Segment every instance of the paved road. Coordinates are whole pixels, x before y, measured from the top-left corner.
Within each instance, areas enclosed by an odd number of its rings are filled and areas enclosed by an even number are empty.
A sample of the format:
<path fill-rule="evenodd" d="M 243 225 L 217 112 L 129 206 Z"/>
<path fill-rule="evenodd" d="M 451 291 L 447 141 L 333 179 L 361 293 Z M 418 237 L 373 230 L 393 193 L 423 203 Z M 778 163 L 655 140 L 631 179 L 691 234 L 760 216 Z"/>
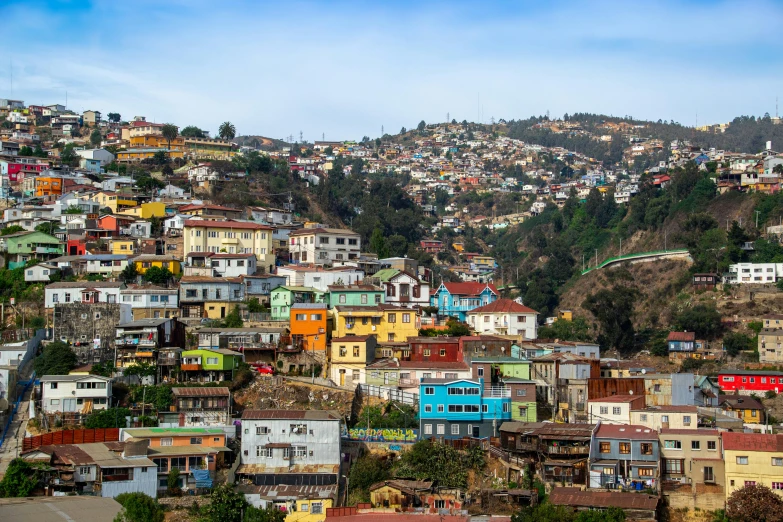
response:
<path fill-rule="evenodd" d="M 0 449 L 0 477 L 4 476 L 6 470 L 10 462 L 19 455 L 22 450 L 22 442 L 26 433 L 26 428 L 29 418 L 29 404 L 34 388 L 31 384 L 25 393 L 13 420 L 9 428 L 9 432 L 6 437 L 2 447 Z M 21 373 L 28 379 L 32 371 L 32 364 L 28 364 L 26 368 Z"/>

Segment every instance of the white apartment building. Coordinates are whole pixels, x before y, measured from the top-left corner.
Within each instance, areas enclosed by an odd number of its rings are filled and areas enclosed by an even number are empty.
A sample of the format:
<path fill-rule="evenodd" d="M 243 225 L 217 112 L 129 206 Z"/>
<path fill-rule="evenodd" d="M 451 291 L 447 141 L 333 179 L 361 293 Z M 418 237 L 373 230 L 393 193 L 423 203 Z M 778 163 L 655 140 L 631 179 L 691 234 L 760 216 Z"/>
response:
<path fill-rule="evenodd" d="M 293 265 L 276 267 L 276 274 L 286 278 L 286 285 L 291 286 L 305 286 L 314 288 L 322 292 L 327 292 L 330 285 L 340 284 L 347 285 L 356 284 L 364 278 L 364 271 L 353 267 L 337 267 L 330 269 L 326 269 L 322 267 L 305 267 Z"/>
<path fill-rule="evenodd" d="M 508 299 L 499 299 L 491 303 L 474 309 L 467 313 L 468 324 L 479 334 L 490 334 L 519 336 L 523 339 L 532 340 L 537 338 L 537 318 L 538 312 L 515 301 Z"/>
<path fill-rule="evenodd" d="M 308 263 L 318 265 L 330 265 L 335 262 L 358 259 L 361 249 L 361 239 L 359 234 L 345 229 L 317 228 L 305 228 L 289 233 L 289 247 L 290 259 L 292 263 Z"/>
<path fill-rule="evenodd" d="M 629 424 L 631 421 L 631 410 L 645 407 L 645 397 L 641 395 L 616 395 L 614 396 L 589 400 L 587 409 L 588 417 L 588 422 L 593 423 L 614 424 Z"/>
<path fill-rule="evenodd" d="M 255 476 L 266 484 L 290 483 L 291 477 L 299 474 L 303 484 L 336 484 L 339 471 L 341 454 L 340 431 L 340 418 L 331 412 L 318 410 L 247 410 L 242 413 L 241 464 L 237 471 L 238 474 Z"/>
<path fill-rule="evenodd" d="M 41 386 L 41 402 L 43 411 L 47 413 L 64 412 L 79 412 L 88 413 L 93 410 L 108 409 L 112 391 L 112 379 L 94 375 L 48 375 L 40 378 Z"/>
<path fill-rule="evenodd" d="M 121 290 L 120 293 L 121 303 L 130 305 L 132 312 L 136 315 L 135 310 L 147 310 L 151 311 L 150 318 L 162 318 L 177 317 L 179 314 L 179 291 L 175 288 L 165 288 L 153 285 L 132 285 Z"/>
<path fill-rule="evenodd" d="M 120 303 L 120 290 L 126 286 L 121 282 L 116 282 L 96 281 L 92 282 L 86 281 L 80 281 L 78 282 L 59 282 L 48 285 L 44 288 L 45 295 L 45 307 L 51 309 L 56 304 L 81 303 L 82 299 L 82 293 L 88 288 L 94 289 L 98 291 L 97 301 L 103 303 Z"/>
<path fill-rule="evenodd" d="M 723 284 L 775 284 L 778 278 L 783 277 L 783 263 L 738 263 L 729 266 L 728 273 L 724 274 L 723 279 Z"/>

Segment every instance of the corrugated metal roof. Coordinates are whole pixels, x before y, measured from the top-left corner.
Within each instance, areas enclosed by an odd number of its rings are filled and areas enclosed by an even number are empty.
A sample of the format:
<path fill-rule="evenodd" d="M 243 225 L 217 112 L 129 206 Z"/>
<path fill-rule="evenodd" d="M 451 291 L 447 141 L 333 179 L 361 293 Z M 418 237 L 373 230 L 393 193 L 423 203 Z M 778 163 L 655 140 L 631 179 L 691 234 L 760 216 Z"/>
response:
<path fill-rule="evenodd" d="M 602 508 L 615 507 L 623 509 L 632 509 L 653 511 L 657 509 L 659 499 L 655 496 L 638 493 L 604 492 L 581 490 L 579 488 L 555 487 L 549 495 L 549 500 L 552 504 L 579 507 L 598 507 Z"/>
<path fill-rule="evenodd" d="M 783 451 L 783 434 L 762 434 L 750 433 L 728 432 L 723 432 L 722 437 L 724 450 L 740 450 L 770 452 L 779 452 Z"/>
<path fill-rule="evenodd" d="M 338 485 L 263 485 L 259 486 L 253 485 L 244 485 L 237 488 L 242 494 L 258 494 L 262 498 L 272 500 L 317 499 L 324 499 L 329 498 L 336 499 Z"/>
<path fill-rule="evenodd" d="M 339 464 L 331 465 L 319 464 L 321 465 L 308 465 L 304 464 L 300 465 L 275 467 L 257 464 L 241 464 L 237 470 L 237 474 L 249 475 L 260 474 L 307 474 L 312 473 L 337 474 L 339 470 Z"/>
<path fill-rule="evenodd" d="M 177 397 L 201 397 L 224 396 L 229 396 L 230 394 L 229 388 L 225 387 L 212 387 L 184 388 L 174 387 L 172 390 L 173 395 Z"/>
<path fill-rule="evenodd" d="M 245 410 L 242 415 L 242 420 L 263 420 L 270 419 L 274 420 L 285 419 L 298 420 L 302 419 L 311 420 L 327 420 L 331 421 L 338 420 L 341 418 L 333 412 L 322 410 L 269 410 Z"/>

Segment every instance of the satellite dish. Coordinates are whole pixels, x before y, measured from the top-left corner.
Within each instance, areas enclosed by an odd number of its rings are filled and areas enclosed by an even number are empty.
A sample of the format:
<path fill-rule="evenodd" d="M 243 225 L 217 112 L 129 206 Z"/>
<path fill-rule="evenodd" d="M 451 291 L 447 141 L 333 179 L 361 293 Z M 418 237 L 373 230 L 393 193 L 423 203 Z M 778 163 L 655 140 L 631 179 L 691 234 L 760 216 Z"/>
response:
<path fill-rule="evenodd" d="M 4 398 L 0 398 L 0 411 L 5 411 L 8 409 L 9 405 L 8 400 Z"/>
<path fill-rule="evenodd" d="M 646 369 L 643 368 L 641 371 L 641 372 L 643 375 L 646 374 Z"/>

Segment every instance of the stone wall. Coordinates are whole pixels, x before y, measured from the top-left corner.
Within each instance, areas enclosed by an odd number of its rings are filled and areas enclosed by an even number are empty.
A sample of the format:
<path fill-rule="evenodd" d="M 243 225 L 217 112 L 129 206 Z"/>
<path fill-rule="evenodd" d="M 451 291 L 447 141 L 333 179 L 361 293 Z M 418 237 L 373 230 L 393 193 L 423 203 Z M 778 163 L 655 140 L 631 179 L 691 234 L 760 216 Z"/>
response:
<path fill-rule="evenodd" d="M 693 510 L 698 509 L 704 511 L 712 511 L 725 508 L 725 493 L 722 485 L 716 485 L 700 483 L 694 484 L 685 484 L 679 485 L 668 483 L 663 487 L 663 494 L 666 499 L 669 506 L 673 509 L 686 509 Z"/>
<path fill-rule="evenodd" d="M 113 359 L 114 343 L 117 325 L 120 321 L 120 304 L 114 303 L 97 303 L 93 304 L 76 303 L 54 305 L 53 340 L 67 339 L 76 353 L 80 364 L 90 364 L 107 360 Z M 93 340 L 100 338 L 99 348 L 96 349 Z"/>

